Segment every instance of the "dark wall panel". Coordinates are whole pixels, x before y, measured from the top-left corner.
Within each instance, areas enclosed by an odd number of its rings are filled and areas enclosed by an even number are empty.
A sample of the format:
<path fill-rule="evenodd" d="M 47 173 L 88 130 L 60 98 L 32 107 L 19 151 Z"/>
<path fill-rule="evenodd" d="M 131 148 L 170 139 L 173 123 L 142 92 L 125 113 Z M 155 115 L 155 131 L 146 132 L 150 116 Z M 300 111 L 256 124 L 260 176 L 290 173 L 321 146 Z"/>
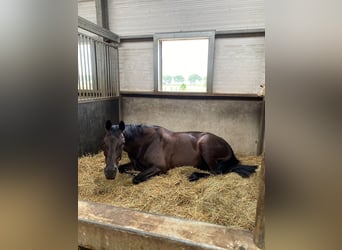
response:
<path fill-rule="evenodd" d="M 106 100 L 78 103 L 78 112 L 79 134 L 79 149 L 78 151 L 80 156 L 85 154 L 92 153 L 90 154 L 96 153 L 102 149 L 105 122 L 107 119 L 111 119 L 114 123 L 118 123 L 119 119 L 119 99 L 114 99 L 110 100 Z"/>

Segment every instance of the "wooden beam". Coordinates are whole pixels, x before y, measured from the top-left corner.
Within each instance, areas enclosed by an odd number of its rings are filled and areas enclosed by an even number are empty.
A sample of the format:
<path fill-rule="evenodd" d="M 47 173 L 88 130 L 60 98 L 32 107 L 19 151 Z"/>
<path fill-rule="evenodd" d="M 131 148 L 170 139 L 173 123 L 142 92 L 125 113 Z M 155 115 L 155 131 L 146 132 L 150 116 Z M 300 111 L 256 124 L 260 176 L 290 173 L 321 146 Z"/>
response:
<path fill-rule="evenodd" d="M 241 249 L 258 250 L 253 241 L 253 235 L 250 231 L 236 229 L 223 226 L 173 217 L 141 212 L 131 209 L 116 207 L 104 204 L 91 202 L 78 201 L 78 240 L 79 246 L 90 249 L 148 249 L 152 250 L 157 249 L 187 249 L 191 250 L 204 249 L 210 250 L 221 249 Z"/>
<path fill-rule="evenodd" d="M 86 30 L 102 37 L 114 42 L 119 43 L 120 43 L 120 39 L 118 35 L 102 27 L 91 22 L 86 19 L 79 16 L 78 17 L 78 27 L 82 29 Z"/>

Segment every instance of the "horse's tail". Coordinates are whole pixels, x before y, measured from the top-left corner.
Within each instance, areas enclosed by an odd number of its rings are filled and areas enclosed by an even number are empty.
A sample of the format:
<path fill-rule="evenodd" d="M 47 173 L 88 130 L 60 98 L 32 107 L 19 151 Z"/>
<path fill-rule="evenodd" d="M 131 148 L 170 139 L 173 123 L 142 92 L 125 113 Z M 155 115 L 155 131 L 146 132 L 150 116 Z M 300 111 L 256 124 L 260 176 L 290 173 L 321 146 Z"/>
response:
<path fill-rule="evenodd" d="M 240 175 L 240 176 L 244 178 L 248 178 L 251 174 L 255 173 L 258 166 L 256 165 L 245 165 L 239 164 L 232 168 L 230 172 L 235 172 Z"/>
<path fill-rule="evenodd" d="M 240 164 L 239 160 L 237 160 L 234 156 L 233 159 L 231 159 L 227 161 L 223 161 L 218 164 L 217 173 L 220 174 L 224 174 L 232 172 L 234 172 L 240 175 L 241 177 L 246 178 L 247 178 L 254 173 L 255 173 L 258 166 L 259 165 L 246 165 Z"/>

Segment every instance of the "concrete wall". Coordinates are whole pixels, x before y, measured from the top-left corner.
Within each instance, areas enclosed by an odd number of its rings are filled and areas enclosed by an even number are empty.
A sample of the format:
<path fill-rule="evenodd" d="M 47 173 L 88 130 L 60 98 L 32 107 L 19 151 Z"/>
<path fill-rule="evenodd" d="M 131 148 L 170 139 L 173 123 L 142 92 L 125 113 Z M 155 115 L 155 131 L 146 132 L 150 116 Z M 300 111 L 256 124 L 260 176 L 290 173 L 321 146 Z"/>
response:
<path fill-rule="evenodd" d="M 262 139 L 259 138 L 261 126 L 260 125 L 263 105 L 261 100 L 250 100 L 246 99 L 242 100 L 222 99 L 202 99 L 184 98 L 177 96 L 173 98 L 159 97 L 148 98 L 150 97 L 122 97 L 122 110 L 123 118 L 126 123 L 140 123 L 152 125 L 159 125 L 174 131 L 184 131 L 193 130 L 211 132 L 227 140 L 238 155 L 257 155 L 258 143 L 262 143 Z"/>
<path fill-rule="evenodd" d="M 105 120 L 110 119 L 116 124 L 119 120 L 119 99 L 104 100 L 100 100 L 84 102 L 78 102 L 78 112 L 79 134 L 79 156 L 89 153 L 97 153 L 102 147 L 105 130 Z"/>

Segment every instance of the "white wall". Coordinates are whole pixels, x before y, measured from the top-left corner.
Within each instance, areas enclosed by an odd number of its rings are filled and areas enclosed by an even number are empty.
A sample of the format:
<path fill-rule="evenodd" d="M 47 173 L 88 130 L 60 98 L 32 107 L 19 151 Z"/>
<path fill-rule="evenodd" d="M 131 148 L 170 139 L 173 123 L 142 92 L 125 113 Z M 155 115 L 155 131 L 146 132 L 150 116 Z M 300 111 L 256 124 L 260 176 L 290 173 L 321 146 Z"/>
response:
<path fill-rule="evenodd" d="M 215 45 L 214 68 L 213 91 L 215 93 L 251 94 L 258 94 L 261 90 L 260 85 L 265 83 L 265 56 L 264 37 L 245 37 L 241 38 L 232 38 L 216 39 Z"/>
<path fill-rule="evenodd" d="M 109 16 L 109 25 L 111 30 L 121 36 L 131 35 L 152 34 L 158 32 L 192 31 L 203 30 L 223 30 L 240 29 L 265 28 L 264 13 L 264 0 L 191 0 L 108 0 Z"/>
<path fill-rule="evenodd" d="M 265 83 L 265 72 L 264 37 L 245 37 L 241 38 L 220 38 L 215 40 L 214 70 L 213 85 L 213 93 L 246 94 L 257 94 L 261 92 L 261 85 Z M 120 89 L 123 91 L 153 91 L 154 86 L 153 71 L 153 42 L 144 41 L 146 42 L 126 42 L 121 44 L 119 48 L 120 66 Z"/>
<path fill-rule="evenodd" d="M 153 42 L 132 42 L 130 43 L 122 43 L 119 48 L 119 57 L 120 79 L 120 91 L 153 91 L 154 84 L 153 71 Z"/>
<path fill-rule="evenodd" d="M 96 15 L 95 0 L 84 1 L 84 0 L 82 1 L 78 1 L 78 16 L 80 16 L 94 23 L 97 23 L 96 19 Z"/>

